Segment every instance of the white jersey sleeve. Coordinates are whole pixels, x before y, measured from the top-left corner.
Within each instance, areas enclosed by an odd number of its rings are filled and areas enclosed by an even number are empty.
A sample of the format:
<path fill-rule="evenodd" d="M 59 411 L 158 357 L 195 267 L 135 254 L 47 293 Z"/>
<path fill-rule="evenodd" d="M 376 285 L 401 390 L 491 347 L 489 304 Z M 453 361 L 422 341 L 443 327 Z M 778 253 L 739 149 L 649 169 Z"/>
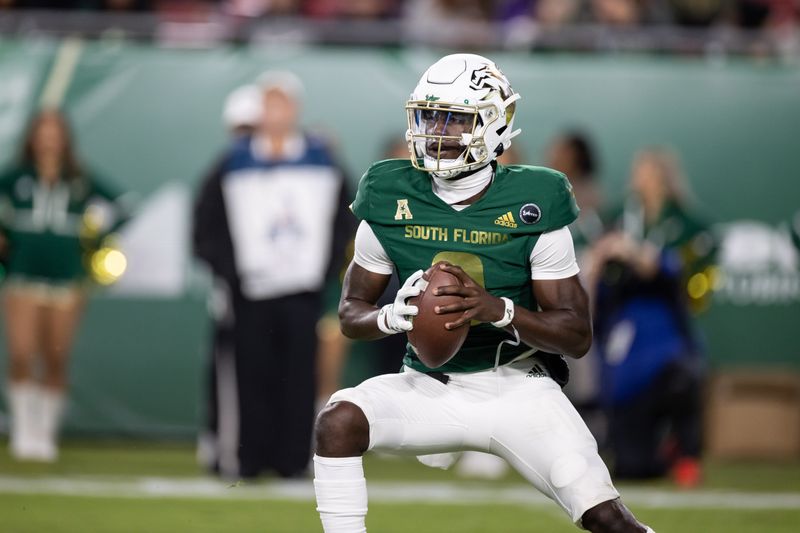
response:
<path fill-rule="evenodd" d="M 531 271 L 531 279 L 538 280 L 551 280 L 568 278 L 579 273 L 571 232 L 566 226 L 559 229 L 544 233 L 539 238 L 530 255 Z"/>
<path fill-rule="evenodd" d="M 354 262 L 363 268 L 371 272 L 380 274 L 391 275 L 394 269 L 394 265 L 378 239 L 369 225 L 366 221 L 361 221 L 356 233 L 354 251 Z"/>

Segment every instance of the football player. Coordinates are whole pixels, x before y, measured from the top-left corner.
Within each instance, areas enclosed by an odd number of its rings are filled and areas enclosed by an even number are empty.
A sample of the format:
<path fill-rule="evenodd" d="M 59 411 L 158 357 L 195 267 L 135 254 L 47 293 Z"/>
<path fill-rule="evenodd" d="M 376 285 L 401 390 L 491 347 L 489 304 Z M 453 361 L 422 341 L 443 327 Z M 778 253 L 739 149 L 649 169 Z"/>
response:
<path fill-rule="evenodd" d="M 344 282 L 339 311 L 343 332 L 352 338 L 373 339 L 410 331 L 418 309 L 407 301 L 420 292 L 421 271 L 442 260 L 448 263 L 441 268 L 461 279 L 462 284 L 439 288 L 437 293 L 463 296 L 463 302 L 439 307 L 438 313 L 457 313 L 448 329 L 471 325 L 466 341 L 452 359 L 437 369 L 426 368 L 409 344 L 402 373 L 379 376 L 333 395 L 317 421 L 314 483 L 320 515 L 325 533 L 366 532 L 367 494 L 361 457 L 369 449 L 419 455 L 426 464 L 446 466 L 454 451 L 477 450 L 502 456 L 539 490 L 556 501 L 577 525 L 594 532 L 646 532 L 651 530 L 637 521 L 620 500 L 589 430 L 560 389 L 569 377 L 564 357 L 581 358 L 591 346 L 591 325 L 586 293 L 580 284 L 571 235 L 567 227 L 579 213 L 568 181 L 563 174 L 543 167 L 499 165 L 496 161 L 519 132 L 513 128 L 518 95 L 492 60 L 473 54 L 454 54 L 437 61 L 423 75 L 406 106 L 410 158 L 375 162 L 364 175 L 351 208 L 361 222 L 356 236 L 355 253 Z M 375 304 L 395 269 L 404 282 L 393 302 L 378 308 Z"/>

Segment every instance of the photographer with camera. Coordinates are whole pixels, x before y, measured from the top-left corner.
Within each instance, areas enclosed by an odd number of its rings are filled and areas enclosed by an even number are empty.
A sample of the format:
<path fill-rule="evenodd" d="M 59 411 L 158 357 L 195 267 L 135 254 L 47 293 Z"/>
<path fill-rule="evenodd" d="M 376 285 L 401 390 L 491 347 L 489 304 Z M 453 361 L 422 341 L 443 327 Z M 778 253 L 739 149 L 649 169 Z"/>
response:
<path fill-rule="evenodd" d="M 712 260 L 715 244 L 706 224 L 692 212 L 677 158 L 666 149 L 652 148 L 640 152 L 634 159 L 631 178 L 631 194 L 618 216 L 614 228 L 593 246 L 589 282 L 595 292 L 594 346 L 602 360 L 601 394 L 609 419 L 609 444 L 614 456 L 615 478 L 653 478 L 670 473 L 677 484 L 690 488 L 700 483 L 701 425 L 701 393 L 704 375 L 703 348 L 691 321 L 691 314 L 705 305 L 713 284 Z"/>

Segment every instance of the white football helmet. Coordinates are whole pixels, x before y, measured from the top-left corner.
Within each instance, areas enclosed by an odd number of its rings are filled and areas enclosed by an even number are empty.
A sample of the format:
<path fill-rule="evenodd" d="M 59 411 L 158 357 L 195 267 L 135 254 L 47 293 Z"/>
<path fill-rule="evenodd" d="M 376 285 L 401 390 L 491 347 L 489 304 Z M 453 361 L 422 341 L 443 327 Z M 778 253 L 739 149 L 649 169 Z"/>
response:
<path fill-rule="evenodd" d="M 513 130 L 515 103 L 520 97 L 511 87 L 506 77 L 491 60 L 475 54 L 452 54 L 444 57 L 431 66 L 423 75 L 406 105 L 408 124 L 406 135 L 414 167 L 432 173 L 438 178 L 452 179 L 462 173 L 480 168 L 488 164 L 510 146 L 512 138 L 519 134 L 521 130 Z"/>

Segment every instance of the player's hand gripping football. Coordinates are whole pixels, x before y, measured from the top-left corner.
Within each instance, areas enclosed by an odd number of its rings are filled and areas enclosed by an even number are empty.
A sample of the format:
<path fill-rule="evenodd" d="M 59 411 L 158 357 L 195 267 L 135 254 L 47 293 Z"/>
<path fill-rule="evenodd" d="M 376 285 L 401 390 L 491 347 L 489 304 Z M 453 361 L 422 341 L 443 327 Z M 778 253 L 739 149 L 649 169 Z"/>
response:
<path fill-rule="evenodd" d="M 435 313 L 440 314 L 463 311 L 460 317 L 455 321 L 446 323 L 445 327 L 450 330 L 457 328 L 474 320 L 480 322 L 494 322 L 499 320 L 504 316 L 505 306 L 503 300 L 490 294 L 479 284 L 470 277 L 461 267 L 447 263 L 442 263 L 441 269 L 455 276 L 461 281 L 462 285 L 452 285 L 440 287 L 435 290 L 434 295 L 457 295 L 463 298 L 462 302 L 435 307 Z"/>
<path fill-rule="evenodd" d="M 422 278 L 423 274 L 423 270 L 418 270 L 407 279 L 397 293 L 394 302 L 386 305 L 381 308 L 377 319 L 377 323 L 380 330 L 387 334 L 391 334 L 409 331 L 414 327 L 410 318 L 418 314 L 418 307 L 407 303 L 408 299 L 419 295 L 422 288 L 416 285 Z"/>

